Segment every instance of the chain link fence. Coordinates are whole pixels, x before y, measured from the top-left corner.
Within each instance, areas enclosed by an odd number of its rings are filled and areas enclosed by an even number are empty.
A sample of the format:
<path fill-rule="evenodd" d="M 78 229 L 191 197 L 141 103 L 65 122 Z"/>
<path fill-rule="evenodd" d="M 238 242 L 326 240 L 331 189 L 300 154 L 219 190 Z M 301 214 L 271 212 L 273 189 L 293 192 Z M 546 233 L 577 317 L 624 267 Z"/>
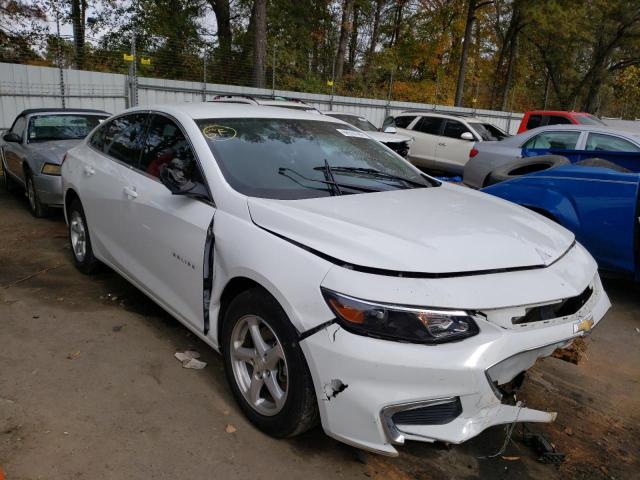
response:
<path fill-rule="evenodd" d="M 210 100 L 219 94 L 279 95 L 301 99 L 323 110 L 336 110 L 361 114 L 380 127 L 385 116 L 405 109 L 426 108 L 447 112 L 472 112 L 507 130 L 514 131 L 522 115 L 481 109 L 479 99 L 489 95 L 489 86 L 483 86 L 471 71 L 467 84 L 472 108 L 459 108 L 448 106 L 454 93 L 451 82 L 444 81 L 447 74 L 444 68 L 438 70 L 433 81 L 424 83 L 416 92 L 415 85 L 410 89 L 406 74 L 393 67 L 372 64 L 365 75 L 346 66 L 344 77 L 335 80 L 333 68 L 328 66 L 328 59 L 315 66 L 310 55 L 307 66 L 293 62 L 275 45 L 268 46 L 263 78 L 258 82 L 252 60 L 238 51 L 224 56 L 216 49 L 204 51 L 175 53 L 166 48 L 154 51 L 138 48 L 133 34 L 126 49 L 108 51 L 87 43 L 78 59 L 71 43 L 54 36 L 48 39 L 48 48 L 41 54 L 17 45 L 0 49 L 0 62 L 24 67 L 23 71 L 15 68 L 0 74 L 0 99 L 3 109 L 2 128 L 13 119 L 6 118 L 22 106 L 26 108 L 40 106 L 101 108 L 114 113 L 139 104 Z M 50 67 L 45 69 L 30 69 L 25 66 Z M 262 83 L 263 88 L 254 88 L 255 83 Z"/>

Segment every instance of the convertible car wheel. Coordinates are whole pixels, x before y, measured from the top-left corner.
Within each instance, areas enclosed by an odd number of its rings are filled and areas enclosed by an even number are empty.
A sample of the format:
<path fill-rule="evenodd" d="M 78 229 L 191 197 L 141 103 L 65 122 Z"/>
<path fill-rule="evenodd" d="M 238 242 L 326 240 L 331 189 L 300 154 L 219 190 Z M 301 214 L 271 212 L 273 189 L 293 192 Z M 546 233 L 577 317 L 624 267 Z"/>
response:
<path fill-rule="evenodd" d="M 317 403 L 310 374 L 303 354 L 298 344 L 296 332 L 285 313 L 275 299 L 262 289 L 254 288 L 241 293 L 230 304 L 225 315 L 222 334 L 222 345 L 227 379 L 237 402 L 251 422 L 266 433 L 279 438 L 295 436 L 313 427 L 318 421 Z"/>
<path fill-rule="evenodd" d="M 32 176 L 28 173 L 26 176 L 26 188 L 25 186 L 26 193 L 29 203 L 30 210 L 33 216 L 37 218 L 41 218 L 47 216 L 48 212 L 48 207 L 42 204 L 39 199 L 35 187 Z"/>
<path fill-rule="evenodd" d="M 570 162 L 566 157 L 558 155 L 541 155 L 539 156 L 522 158 L 496 168 L 490 174 L 486 182 L 485 186 L 491 185 L 524 175 L 560 166 L 569 164 Z"/>

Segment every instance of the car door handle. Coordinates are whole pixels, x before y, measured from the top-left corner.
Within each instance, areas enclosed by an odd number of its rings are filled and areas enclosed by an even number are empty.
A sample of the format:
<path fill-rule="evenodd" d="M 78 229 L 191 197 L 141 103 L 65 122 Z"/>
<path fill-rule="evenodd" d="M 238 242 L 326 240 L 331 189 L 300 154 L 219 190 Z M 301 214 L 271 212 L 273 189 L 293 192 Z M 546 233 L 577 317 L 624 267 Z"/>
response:
<path fill-rule="evenodd" d="M 123 190 L 124 194 L 131 198 L 137 198 L 138 195 L 135 189 L 135 187 L 124 187 Z"/>
<path fill-rule="evenodd" d="M 441 146 L 447 146 L 447 144 L 443 142 L 439 142 L 438 145 Z"/>
<path fill-rule="evenodd" d="M 91 176 L 95 174 L 95 170 L 94 168 L 89 166 L 85 166 L 84 168 L 84 172 L 86 176 Z"/>

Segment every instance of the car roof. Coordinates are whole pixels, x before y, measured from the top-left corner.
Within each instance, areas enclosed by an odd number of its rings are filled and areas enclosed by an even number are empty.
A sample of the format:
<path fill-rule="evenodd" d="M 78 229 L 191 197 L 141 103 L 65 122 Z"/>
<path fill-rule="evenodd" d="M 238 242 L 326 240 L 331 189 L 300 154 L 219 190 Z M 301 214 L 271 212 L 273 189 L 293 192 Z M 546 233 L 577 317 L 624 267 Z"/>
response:
<path fill-rule="evenodd" d="M 429 110 L 408 110 L 392 116 L 396 117 L 399 116 L 431 116 L 450 119 L 470 121 L 473 122 L 478 122 L 491 123 L 473 115 L 462 112 L 459 114 L 452 112 L 448 113 Z"/>
<path fill-rule="evenodd" d="M 598 132 L 621 135 L 621 136 L 634 137 L 636 141 L 640 137 L 639 133 L 624 130 L 614 127 L 603 125 L 593 125 L 571 124 L 562 124 L 558 125 L 544 126 L 528 130 L 522 133 L 552 131 L 575 130 L 591 132 Z"/>
<path fill-rule="evenodd" d="M 302 119 L 333 122 L 342 124 L 346 123 L 338 119 L 299 109 L 292 109 L 273 106 L 234 102 L 215 101 L 213 102 L 170 104 L 161 104 L 138 106 L 127 110 L 127 112 L 154 110 L 175 115 L 186 115 L 195 120 L 219 118 L 265 118 Z"/>
<path fill-rule="evenodd" d="M 88 109 L 82 109 L 44 108 L 35 108 L 33 109 L 27 109 L 22 111 L 18 116 L 25 116 L 34 114 L 45 113 L 90 113 L 103 114 L 109 116 L 112 114 L 102 110 Z"/>
<path fill-rule="evenodd" d="M 592 115 L 587 112 L 568 111 L 550 110 L 532 110 L 525 113 L 525 114 L 529 114 L 552 115 L 578 115 L 582 116 L 587 115 Z"/>

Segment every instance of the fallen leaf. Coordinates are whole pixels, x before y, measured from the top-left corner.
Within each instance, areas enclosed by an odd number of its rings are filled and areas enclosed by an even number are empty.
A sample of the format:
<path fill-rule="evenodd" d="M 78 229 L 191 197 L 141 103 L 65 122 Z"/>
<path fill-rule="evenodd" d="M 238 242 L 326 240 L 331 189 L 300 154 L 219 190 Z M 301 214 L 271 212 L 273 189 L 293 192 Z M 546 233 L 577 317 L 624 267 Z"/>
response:
<path fill-rule="evenodd" d="M 571 436 L 573 435 L 573 431 L 572 431 L 571 427 L 567 427 L 564 429 L 564 433 L 569 436 Z"/>
<path fill-rule="evenodd" d="M 237 430 L 235 426 L 231 424 L 227 424 L 225 427 L 225 432 L 228 433 L 235 433 Z"/>
<path fill-rule="evenodd" d="M 516 461 L 520 459 L 520 457 L 518 456 L 503 456 L 501 457 L 503 460 L 510 461 Z"/>
<path fill-rule="evenodd" d="M 67 354 L 66 358 L 72 360 L 76 358 L 80 355 L 80 351 L 76 351 Z"/>

